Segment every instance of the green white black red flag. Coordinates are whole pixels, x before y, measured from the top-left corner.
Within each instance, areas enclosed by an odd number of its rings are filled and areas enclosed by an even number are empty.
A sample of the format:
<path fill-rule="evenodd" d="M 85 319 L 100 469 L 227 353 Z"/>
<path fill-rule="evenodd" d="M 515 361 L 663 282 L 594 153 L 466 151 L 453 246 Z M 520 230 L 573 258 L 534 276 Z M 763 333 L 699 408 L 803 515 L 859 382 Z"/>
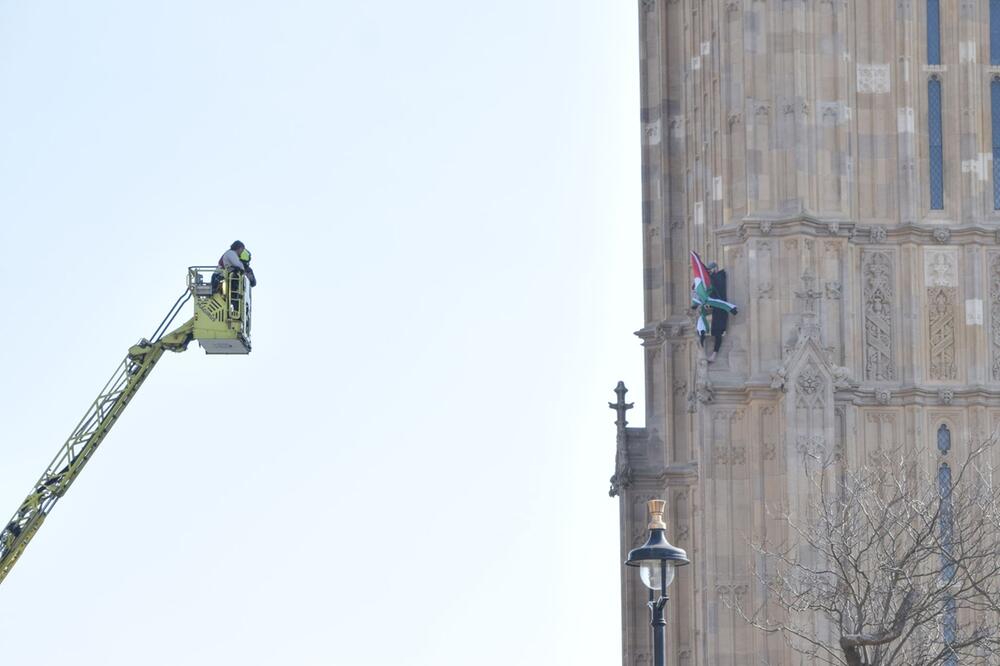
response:
<path fill-rule="evenodd" d="M 708 330 L 707 316 L 709 307 L 716 308 L 732 313 L 736 308 L 734 304 L 712 297 L 711 274 L 696 252 L 691 251 L 691 262 L 693 278 L 691 298 L 693 306 L 699 309 L 697 328 L 699 335 L 705 335 Z"/>

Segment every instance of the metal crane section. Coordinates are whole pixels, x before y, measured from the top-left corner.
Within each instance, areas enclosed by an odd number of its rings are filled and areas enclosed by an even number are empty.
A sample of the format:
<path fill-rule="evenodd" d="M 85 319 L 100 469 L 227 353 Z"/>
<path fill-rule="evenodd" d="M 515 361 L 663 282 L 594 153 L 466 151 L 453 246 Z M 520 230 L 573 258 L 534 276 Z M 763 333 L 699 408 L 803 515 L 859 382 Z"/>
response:
<path fill-rule="evenodd" d="M 126 356 L 30 492 L 0 533 L 0 583 L 4 580 L 59 499 L 65 494 L 151 372 L 165 351 L 184 352 L 192 340 L 197 339 L 207 354 L 245 354 L 250 352 L 250 288 L 244 276 L 238 273 L 223 274 L 215 268 L 191 267 L 188 272 L 188 287 L 175 303 L 150 339 L 143 339 L 129 349 Z M 194 317 L 171 332 L 166 332 L 185 304 L 194 296 Z M 206 270 L 210 279 L 204 281 Z"/>

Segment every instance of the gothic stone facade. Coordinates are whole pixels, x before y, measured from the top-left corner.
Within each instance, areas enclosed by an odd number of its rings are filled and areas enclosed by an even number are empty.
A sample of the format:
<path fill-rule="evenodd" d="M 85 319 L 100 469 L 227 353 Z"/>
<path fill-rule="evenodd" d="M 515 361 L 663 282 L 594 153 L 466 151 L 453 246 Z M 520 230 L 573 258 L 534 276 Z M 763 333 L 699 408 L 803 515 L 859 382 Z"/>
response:
<path fill-rule="evenodd" d="M 1000 135 L 1000 44 L 990 45 L 990 1 L 981 0 L 640 0 L 645 326 L 638 332 L 645 352 L 645 428 L 627 428 L 622 406 L 613 490 L 620 502 L 622 556 L 644 540 L 648 498 L 668 500 L 668 535 L 694 562 L 678 574 L 668 609 L 669 665 L 799 664 L 778 640 L 753 631 L 719 600 L 733 594 L 751 606 L 760 601 L 749 540 L 784 529 L 764 508 L 795 506 L 802 498 L 800 456 L 811 449 L 838 450 L 846 464 L 861 464 L 882 447 L 913 446 L 915 455 L 931 462 L 941 425 L 952 432 L 957 449 L 988 435 L 1000 422 L 1000 206 L 993 158 Z M 728 269 L 730 299 L 739 305 L 717 363 L 707 364 L 697 344 L 689 302 L 691 249 Z M 646 592 L 633 571 L 622 571 L 623 665 L 645 666 L 650 652 Z"/>

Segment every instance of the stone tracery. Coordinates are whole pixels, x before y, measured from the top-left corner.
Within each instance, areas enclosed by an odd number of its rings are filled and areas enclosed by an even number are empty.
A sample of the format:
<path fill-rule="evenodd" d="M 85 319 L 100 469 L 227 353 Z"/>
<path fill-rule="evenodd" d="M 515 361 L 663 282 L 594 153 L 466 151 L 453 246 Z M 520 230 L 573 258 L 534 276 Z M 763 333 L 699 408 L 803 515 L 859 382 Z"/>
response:
<path fill-rule="evenodd" d="M 894 343 L 893 318 L 894 296 L 891 258 L 888 252 L 866 252 L 863 259 L 864 301 L 864 379 L 877 380 L 894 380 L 896 376 L 893 347 Z"/>

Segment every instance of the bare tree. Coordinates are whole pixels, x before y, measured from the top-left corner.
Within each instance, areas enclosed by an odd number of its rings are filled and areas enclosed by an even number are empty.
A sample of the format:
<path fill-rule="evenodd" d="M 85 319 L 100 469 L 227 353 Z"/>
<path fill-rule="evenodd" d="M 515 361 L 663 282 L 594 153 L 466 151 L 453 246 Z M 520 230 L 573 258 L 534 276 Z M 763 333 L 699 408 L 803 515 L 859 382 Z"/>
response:
<path fill-rule="evenodd" d="M 760 630 L 781 635 L 794 650 L 810 658 L 810 662 L 854 666 L 1000 664 L 1000 553 L 1000 490 L 994 482 L 991 460 L 994 438 L 963 458 L 922 465 L 911 450 L 898 449 L 869 457 L 868 464 L 852 471 L 839 457 L 804 456 L 807 494 L 797 505 L 771 515 L 788 532 L 780 545 L 766 539 L 754 545 L 761 602 L 755 609 L 741 608 L 733 598 L 739 614 Z"/>

